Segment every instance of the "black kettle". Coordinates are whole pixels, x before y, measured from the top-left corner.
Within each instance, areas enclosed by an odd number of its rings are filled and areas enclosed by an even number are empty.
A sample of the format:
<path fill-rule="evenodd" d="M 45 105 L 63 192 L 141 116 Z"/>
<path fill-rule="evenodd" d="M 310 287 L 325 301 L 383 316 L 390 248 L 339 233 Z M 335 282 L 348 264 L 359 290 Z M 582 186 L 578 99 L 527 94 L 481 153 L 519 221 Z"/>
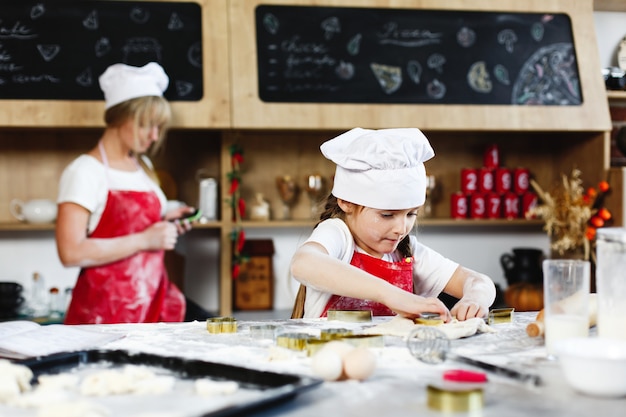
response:
<path fill-rule="evenodd" d="M 500 256 L 500 262 L 504 270 L 506 280 L 509 285 L 520 282 L 526 282 L 538 284 L 543 282 L 542 262 L 544 258 L 544 254 L 541 249 L 533 248 L 513 248 L 511 253 L 506 253 Z"/>

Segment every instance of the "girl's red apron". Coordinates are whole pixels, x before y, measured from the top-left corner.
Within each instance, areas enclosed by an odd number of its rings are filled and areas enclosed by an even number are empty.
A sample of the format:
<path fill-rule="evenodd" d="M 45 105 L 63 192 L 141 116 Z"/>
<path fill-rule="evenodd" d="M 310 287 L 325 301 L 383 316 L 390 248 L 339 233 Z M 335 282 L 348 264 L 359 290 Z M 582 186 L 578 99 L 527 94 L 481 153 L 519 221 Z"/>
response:
<path fill-rule="evenodd" d="M 389 262 L 362 253 L 354 252 L 353 256 L 351 260 L 351 265 L 355 266 L 408 292 L 413 292 L 413 258 L 406 258 L 399 262 Z M 377 302 L 336 295 L 332 295 L 327 304 L 321 316 L 326 318 L 328 310 L 371 310 L 373 316 L 384 316 L 395 315 L 395 313 L 386 306 Z"/>
<path fill-rule="evenodd" d="M 121 260 L 109 264 L 81 269 L 77 282 L 72 293 L 72 299 L 65 318 L 65 324 L 131 323 L 150 322 L 178 322 L 183 320 L 186 306 L 184 296 L 175 285 L 169 281 L 164 264 L 164 250 L 143 251 Z M 161 204 L 155 192 L 109 190 L 106 205 L 98 224 L 90 238 L 111 238 L 139 232 L 160 220 Z"/>

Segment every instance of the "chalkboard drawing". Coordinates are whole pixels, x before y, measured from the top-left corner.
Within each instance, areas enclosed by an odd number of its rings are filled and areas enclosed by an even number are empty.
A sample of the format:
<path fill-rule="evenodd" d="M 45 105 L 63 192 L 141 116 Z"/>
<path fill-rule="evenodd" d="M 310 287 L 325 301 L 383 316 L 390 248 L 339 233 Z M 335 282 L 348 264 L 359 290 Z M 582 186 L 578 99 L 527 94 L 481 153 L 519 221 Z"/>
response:
<path fill-rule="evenodd" d="M 139 24 L 143 24 L 147 22 L 150 18 L 150 14 L 148 10 L 141 7 L 133 7 L 130 12 L 130 19 L 134 22 Z"/>
<path fill-rule="evenodd" d="M 109 39 L 105 37 L 102 37 L 96 41 L 96 43 L 94 47 L 96 57 L 100 58 L 108 54 L 110 51 L 112 47 L 111 43 Z"/>
<path fill-rule="evenodd" d="M 171 15 L 167 26 L 170 31 L 174 31 L 183 29 L 184 28 L 184 24 L 177 13 L 173 12 Z"/>
<path fill-rule="evenodd" d="M 348 80 L 353 78 L 355 71 L 354 66 L 352 63 L 348 63 L 344 61 L 341 61 L 335 70 L 336 73 L 339 78 L 344 80 Z"/>
<path fill-rule="evenodd" d="M 423 70 L 421 65 L 418 61 L 414 60 L 410 60 L 407 64 L 407 72 L 409 76 L 410 79 L 416 84 L 420 84 L 422 72 Z"/>
<path fill-rule="evenodd" d="M 97 30 L 99 27 L 99 23 L 98 14 L 96 10 L 92 10 L 82 22 L 84 27 L 87 29 L 92 30 Z"/>
<path fill-rule="evenodd" d="M 50 62 L 51 61 L 56 57 L 60 50 L 60 45 L 56 45 L 54 44 L 48 45 L 38 44 L 36 47 L 42 57 L 46 62 Z"/>
<path fill-rule="evenodd" d="M 263 17 L 263 25 L 267 32 L 268 32 L 273 35 L 274 35 L 278 32 L 279 26 L 279 22 L 278 18 L 274 15 L 270 13 L 266 13 Z"/>
<path fill-rule="evenodd" d="M 38 19 L 39 18 L 44 15 L 46 11 L 45 7 L 42 3 L 38 3 L 31 8 L 30 13 L 30 18 L 34 20 Z"/>
<path fill-rule="evenodd" d="M 398 90 L 402 84 L 402 73 L 401 68 L 398 67 L 375 63 L 371 63 L 370 66 L 379 84 L 383 90 L 387 94 L 391 94 Z"/>
<path fill-rule="evenodd" d="M 202 68 L 202 46 L 200 42 L 196 42 L 189 47 L 187 55 L 189 63 L 193 66 L 197 68 Z"/>
<path fill-rule="evenodd" d="M 486 65 L 485 61 L 479 61 L 472 64 L 467 74 L 467 78 L 468 84 L 472 90 L 482 93 L 487 93 L 491 92 L 492 88 L 492 83 Z"/>
<path fill-rule="evenodd" d="M 447 90 L 445 84 L 441 82 L 437 79 L 435 79 L 429 83 L 428 82 L 427 89 L 427 95 L 434 99 L 442 99 L 445 95 Z"/>
<path fill-rule="evenodd" d="M 127 39 L 122 48 L 124 59 L 124 63 L 131 65 L 142 65 L 147 62 L 161 62 L 162 58 L 162 47 L 156 39 L 148 37 L 136 37 Z"/>
<path fill-rule="evenodd" d="M 508 69 L 502 65 L 501 64 L 497 64 L 494 68 L 493 72 L 496 79 L 501 83 L 505 85 L 510 85 L 510 81 Z"/>
<path fill-rule="evenodd" d="M 84 71 L 79 74 L 76 78 L 76 82 L 80 85 L 84 87 L 88 87 L 92 85 L 93 83 L 93 77 L 91 68 L 86 68 Z"/>
<path fill-rule="evenodd" d="M 545 31 L 544 25 L 538 22 L 537 22 L 532 25 L 530 30 L 531 34 L 531 36 L 535 41 L 540 42 L 542 41 Z"/>
<path fill-rule="evenodd" d="M 326 19 L 321 22 L 321 28 L 324 32 L 324 36 L 326 40 L 330 40 L 337 34 L 341 32 L 341 26 L 338 17 L 331 17 Z"/>
<path fill-rule="evenodd" d="M 184 81 L 177 80 L 175 83 L 177 93 L 179 97 L 184 97 L 190 94 L 193 90 L 193 84 L 188 82 Z"/>
<path fill-rule="evenodd" d="M 462 27 L 457 33 L 456 38 L 457 36 L 457 41 L 460 46 L 467 48 L 473 46 L 476 40 L 476 35 L 475 31 L 467 27 Z"/>
<path fill-rule="evenodd" d="M 553 105 L 580 105 L 581 97 L 576 60 L 574 54 L 574 49 L 572 43 L 558 43 L 541 48 L 532 55 L 523 65 L 513 87 L 512 96 L 512 104 Z"/>
<path fill-rule="evenodd" d="M 446 61 L 446 59 L 443 55 L 436 53 L 431 55 L 427 58 L 427 65 L 430 69 L 434 69 L 435 70 L 439 73 L 443 73 L 443 68 L 442 68 Z"/>
<path fill-rule="evenodd" d="M 498 43 L 504 45 L 507 52 L 513 53 L 515 44 L 518 40 L 517 36 L 513 30 L 509 29 L 504 29 L 498 33 L 497 38 Z"/>
<path fill-rule="evenodd" d="M 359 33 L 351 38 L 348 43 L 347 46 L 347 51 L 350 55 L 354 56 L 359 54 L 360 50 L 360 46 L 362 37 L 362 34 Z"/>

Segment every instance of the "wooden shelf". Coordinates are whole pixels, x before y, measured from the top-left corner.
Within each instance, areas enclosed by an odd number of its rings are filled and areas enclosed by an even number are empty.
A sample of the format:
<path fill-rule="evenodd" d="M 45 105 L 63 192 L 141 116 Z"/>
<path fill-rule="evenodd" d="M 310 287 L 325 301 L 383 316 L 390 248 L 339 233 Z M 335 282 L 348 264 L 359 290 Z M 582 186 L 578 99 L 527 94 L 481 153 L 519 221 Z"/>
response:
<path fill-rule="evenodd" d="M 17 222 L 0 222 L 0 232 L 27 231 L 52 231 L 56 228 L 54 223 L 37 224 L 35 223 L 24 223 L 15 221 Z"/>
<path fill-rule="evenodd" d="M 621 91 L 607 90 L 607 97 L 610 102 L 612 101 L 617 102 L 626 102 L 626 91 Z"/>
<path fill-rule="evenodd" d="M 626 12 L 626 1 L 622 0 L 594 0 L 593 7 L 595 11 L 601 11 L 622 12 Z"/>
<path fill-rule="evenodd" d="M 462 219 L 440 218 L 422 218 L 417 220 L 417 227 L 437 227 L 441 226 L 448 227 L 466 227 L 470 228 L 475 227 L 525 227 L 538 228 L 543 226 L 543 222 L 539 220 L 513 219 Z M 288 228 L 311 227 L 315 226 L 315 221 L 302 219 L 300 220 L 286 220 L 264 221 L 242 221 L 241 227 L 250 229 L 267 228 L 277 229 L 282 228 Z"/>

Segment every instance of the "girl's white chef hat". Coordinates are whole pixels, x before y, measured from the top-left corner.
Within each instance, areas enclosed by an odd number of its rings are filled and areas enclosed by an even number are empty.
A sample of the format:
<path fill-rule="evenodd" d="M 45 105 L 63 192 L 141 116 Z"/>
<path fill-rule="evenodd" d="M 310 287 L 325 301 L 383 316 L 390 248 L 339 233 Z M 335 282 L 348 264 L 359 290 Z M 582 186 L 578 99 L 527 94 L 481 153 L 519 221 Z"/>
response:
<path fill-rule="evenodd" d="M 363 206 L 385 210 L 396 210 L 414 208 L 424 204 L 427 184 L 427 180 L 424 162 L 434 157 L 434 151 L 425 135 L 418 128 L 399 128 L 375 130 L 355 128 L 322 144 L 320 148 L 323 155 L 337 165 L 332 193 L 336 197 Z"/>
<path fill-rule="evenodd" d="M 119 63 L 109 66 L 99 78 L 100 87 L 104 93 L 105 101 L 105 110 L 124 101 L 135 98 L 146 96 L 162 96 L 169 83 L 169 79 L 164 70 L 159 64 L 152 62 L 141 67 L 137 67 Z"/>

